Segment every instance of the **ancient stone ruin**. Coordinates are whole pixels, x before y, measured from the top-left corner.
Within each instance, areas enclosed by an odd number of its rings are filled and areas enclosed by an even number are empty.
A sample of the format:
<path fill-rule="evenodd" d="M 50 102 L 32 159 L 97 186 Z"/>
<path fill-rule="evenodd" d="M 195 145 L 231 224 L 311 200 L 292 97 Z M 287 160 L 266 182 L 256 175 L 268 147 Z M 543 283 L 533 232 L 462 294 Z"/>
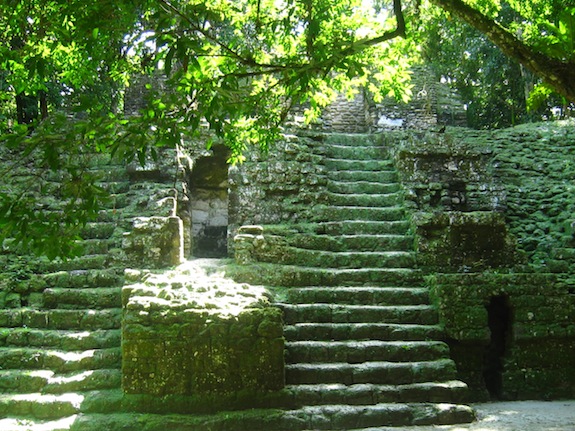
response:
<path fill-rule="evenodd" d="M 452 126 L 438 134 L 437 119 L 460 118 L 452 103 L 447 114 L 435 88 L 424 83 L 409 116 L 374 105 L 364 97 L 330 107 L 321 122 L 312 127 L 294 127 L 266 154 L 251 148 L 243 165 L 227 166 L 225 146 L 206 149 L 201 139 L 146 163 L 127 166 L 96 162 L 93 167 L 111 195 L 110 204 L 83 232 L 84 255 L 67 261 L 49 261 L 2 250 L 0 284 L 0 429 L 7 430 L 272 430 L 358 430 L 372 427 L 462 423 L 474 420 L 472 401 L 575 398 L 575 253 L 574 208 L 575 140 L 572 122 L 543 123 L 496 131 L 474 131 Z"/>

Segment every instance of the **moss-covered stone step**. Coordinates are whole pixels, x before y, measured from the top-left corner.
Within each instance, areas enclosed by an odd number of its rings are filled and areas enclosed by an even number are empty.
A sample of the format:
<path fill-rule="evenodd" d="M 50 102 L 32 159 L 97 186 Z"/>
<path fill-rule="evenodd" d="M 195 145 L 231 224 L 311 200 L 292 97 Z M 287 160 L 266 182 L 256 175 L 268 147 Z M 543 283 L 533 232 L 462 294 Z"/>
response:
<path fill-rule="evenodd" d="M 357 250 L 366 251 L 379 251 L 383 250 L 390 251 L 409 251 L 414 249 L 414 237 L 409 235 L 389 234 L 367 234 L 345 235 L 334 236 L 330 235 L 302 234 L 286 235 L 286 241 L 291 245 L 298 248 L 308 249 L 323 250 L 336 252 Z"/>
<path fill-rule="evenodd" d="M 83 428 L 73 428 L 73 424 L 77 419 L 76 415 L 80 413 L 110 414 L 121 411 L 122 399 L 122 394 L 119 389 L 75 392 L 56 394 L 35 393 L 17 394 L 0 394 L 0 417 L 18 419 L 23 428 L 0 428 L 12 431 L 34 431 L 47 429 L 52 430 L 51 426 L 61 426 L 65 428 L 53 428 L 66 430 L 73 429 L 83 430 Z M 103 428 L 99 431 L 115 431 L 121 428 Z M 10 423 L 5 419 L 0 419 L 0 425 Z M 32 424 L 35 428 L 27 428 L 25 424 Z"/>
<path fill-rule="evenodd" d="M 461 381 L 451 380 L 449 381 L 416 383 L 412 384 L 385 385 L 368 383 L 348 385 L 334 383 L 309 385 L 287 385 L 284 391 L 290 394 L 289 404 L 297 408 L 308 405 L 345 404 L 353 405 L 364 404 L 424 402 L 443 403 L 463 403 L 467 395 L 467 385 Z"/>
<path fill-rule="evenodd" d="M 429 303 L 429 293 L 427 288 L 394 287 L 352 286 L 346 287 L 324 287 L 310 286 L 312 287 L 294 288 L 288 289 L 286 293 L 287 301 L 292 304 L 317 303 L 345 304 L 356 305 L 420 305 Z"/>
<path fill-rule="evenodd" d="M 29 328 L 0 328 L 0 346 L 5 347 L 40 347 L 67 351 L 99 349 L 113 347 L 119 347 L 121 342 L 121 329 L 115 329 L 106 330 L 78 331 L 54 330 Z"/>
<path fill-rule="evenodd" d="M 56 374 L 56 372 L 51 370 L 19 370 L 10 369 L 6 370 L 0 370 L 0 392 L 5 393 L 50 393 L 81 392 L 106 389 L 116 389 L 121 387 L 121 371 L 118 369 L 101 369 L 89 370 L 64 374 Z"/>
<path fill-rule="evenodd" d="M 288 324 L 303 322 L 330 323 L 365 323 L 374 322 L 427 324 L 432 325 L 438 323 L 438 318 L 436 310 L 432 306 L 426 305 L 388 306 L 359 305 L 325 304 L 281 304 L 284 314 L 284 321 Z"/>
<path fill-rule="evenodd" d="M 11 328 L 20 327 L 65 330 L 98 330 L 117 329 L 121 327 L 122 310 L 118 308 L 97 310 L 63 310 L 59 309 L 49 310 L 39 310 L 27 308 L 11 309 L 0 310 L 0 327 Z"/>
<path fill-rule="evenodd" d="M 336 383 L 348 385 L 368 383 L 375 384 L 404 384 L 423 383 L 433 381 L 439 381 L 454 380 L 456 373 L 455 364 L 449 358 L 429 361 L 401 362 L 367 362 L 356 364 L 351 364 L 344 362 L 286 364 L 286 383 L 291 384 L 321 384 Z"/>
<path fill-rule="evenodd" d="M 305 223 L 286 225 L 263 225 L 263 231 L 264 235 L 272 234 L 286 237 L 288 242 L 294 238 L 294 241 L 301 240 L 305 241 L 305 237 L 311 240 L 315 240 L 317 236 L 325 237 L 327 241 L 335 241 L 339 242 L 346 241 L 346 236 L 377 235 L 405 235 L 409 232 L 410 224 L 408 220 L 388 221 L 347 220 L 343 221 L 326 221 L 314 223 Z"/>
<path fill-rule="evenodd" d="M 0 367 L 4 370 L 31 370 L 46 369 L 60 373 L 69 373 L 82 370 L 82 371 L 99 369 L 114 368 L 119 369 L 121 366 L 121 348 L 115 348 L 99 349 L 80 351 L 66 351 L 48 350 L 28 348 L 0 348 Z"/>
<path fill-rule="evenodd" d="M 353 220 L 337 221 L 329 221 L 317 223 L 316 232 L 325 234 L 334 235 L 379 234 L 405 234 L 409 231 L 410 225 L 409 221 L 402 219 L 403 220 L 381 221 Z"/>
<path fill-rule="evenodd" d="M 327 133 L 322 135 L 323 142 L 326 144 L 335 145 L 362 146 L 377 145 L 381 145 L 382 141 L 379 136 L 372 134 L 350 133 Z"/>
<path fill-rule="evenodd" d="M 0 419 L 0 429 L 8 431 L 68 431 L 76 419 L 76 415 L 68 416 L 54 420 L 41 420 L 26 418 L 11 417 Z"/>
<path fill-rule="evenodd" d="M 287 412 L 283 422 L 291 427 L 285 429 L 298 430 L 349 430 L 353 429 L 360 430 L 366 428 L 389 426 L 396 427 L 418 425 L 447 425 L 473 422 L 475 418 L 474 411 L 468 406 L 456 404 L 430 403 L 381 403 L 373 405 L 351 405 L 343 404 L 319 406 L 307 406 L 300 409 Z"/>
<path fill-rule="evenodd" d="M 121 286 L 123 283 L 123 269 L 117 269 L 111 268 L 93 270 L 82 269 L 71 271 L 60 271 L 43 275 L 41 278 L 45 287 L 69 288 L 92 287 L 102 287 Z"/>
<path fill-rule="evenodd" d="M 328 170 L 326 173 L 326 178 L 331 181 L 346 182 L 357 182 L 362 181 L 374 183 L 380 183 L 384 184 L 391 183 L 398 183 L 398 173 L 394 170 L 375 170 L 362 170 L 360 166 L 354 166 L 350 167 L 348 166 L 349 169 L 343 170 Z"/>
<path fill-rule="evenodd" d="M 449 348 L 445 343 L 438 341 L 387 341 L 375 340 L 323 341 L 313 340 L 311 341 L 292 341 L 286 343 L 286 362 L 291 363 L 341 362 L 354 363 L 360 363 L 368 361 L 389 361 L 394 362 L 429 361 L 449 357 Z"/>
<path fill-rule="evenodd" d="M 82 250 L 84 254 L 106 254 L 110 249 L 118 244 L 117 242 L 111 239 L 87 239 L 82 241 Z"/>
<path fill-rule="evenodd" d="M 45 386 L 49 379 L 53 377 L 54 372 L 50 370 L 26 370 L 12 369 L 6 370 L 2 369 L 0 372 L 0 393 L 27 393 L 40 392 Z"/>
<path fill-rule="evenodd" d="M 56 261 L 46 262 L 40 266 L 40 271 L 44 272 L 65 271 L 100 269 L 106 267 L 109 259 L 107 255 L 103 254 L 95 254 L 91 255 L 85 255 L 64 261 Z"/>
<path fill-rule="evenodd" d="M 28 394 L 4 394 L 0 395 L 0 417 L 4 418 L 9 417 L 15 417 L 25 419 L 30 419 L 34 424 L 35 420 L 52 420 L 71 416 L 76 414 L 80 411 L 83 395 L 75 393 L 57 394 L 26 393 Z M 43 428 L 27 428 L 33 430 Z"/>
<path fill-rule="evenodd" d="M 333 192 L 351 194 L 355 193 L 376 194 L 383 194 L 396 193 L 401 190 L 401 185 L 397 182 L 384 183 L 380 180 L 376 182 L 364 181 L 340 181 L 332 180 L 327 183 L 326 187 L 329 192 Z"/>
<path fill-rule="evenodd" d="M 401 204 L 403 201 L 403 197 L 401 193 L 376 194 L 372 193 L 338 193 L 330 192 L 326 194 L 327 201 L 332 205 L 339 206 L 343 205 L 350 206 L 373 207 L 395 206 Z"/>
<path fill-rule="evenodd" d="M 379 159 L 357 160 L 342 158 L 323 158 L 322 161 L 323 165 L 330 171 L 336 170 L 345 171 L 369 171 L 382 172 L 386 171 L 396 173 L 393 161 L 385 159 L 383 160 Z"/>
<path fill-rule="evenodd" d="M 109 238 L 113 234 L 116 227 L 116 223 L 112 221 L 102 221 L 98 222 L 90 222 L 86 224 L 81 231 L 80 234 L 83 239 L 104 239 Z"/>
<path fill-rule="evenodd" d="M 98 288 L 49 288 L 43 291 L 43 303 L 45 308 L 63 308 L 72 309 L 85 308 L 94 309 L 121 308 L 121 287 L 100 287 Z"/>
<path fill-rule="evenodd" d="M 348 221 L 352 220 L 371 221 L 402 221 L 406 219 L 405 207 L 401 206 L 378 207 L 346 206 L 319 206 L 314 209 L 312 218 L 316 221 Z"/>
<path fill-rule="evenodd" d="M 364 340 L 368 339 L 375 340 L 401 340 L 408 341 L 440 339 L 443 334 L 442 326 L 436 325 L 408 324 L 390 323 L 377 323 L 373 322 L 365 323 L 326 323 L 304 322 L 284 326 L 284 336 L 288 341 L 307 340 Z"/>
<path fill-rule="evenodd" d="M 110 389 L 120 389 L 122 376 L 120 368 L 105 369 L 96 369 L 79 372 L 71 373 L 64 375 L 54 375 L 43 388 L 42 392 L 58 394 L 58 393 L 75 392 L 98 391 Z"/>
<path fill-rule="evenodd" d="M 116 195 L 121 196 L 129 191 L 131 186 L 131 182 L 129 180 L 127 173 L 125 169 L 110 170 L 106 171 L 105 176 L 102 181 L 98 183 L 98 186 L 103 188 L 107 192 L 111 195 L 112 199 Z"/>
<path fill-rule="evenodd" d="M 409 286 L 420 285 L 422 281 L 421 271 L 407 268 L 376 268 L 354 269 L 343 269 L 308 267 L 291 265 L 279 265 L 268 263 L 258 263 L 256 272 L 252 266 L 238 266 L 228 270 L 229 274 L 237 281 L 253 284 L 261 284 L 273 286 L 303 287 L 308 286 L 329 286 L 372 285 L 378 284 L 384 286 Z"/>
<path fill-rule="evenodd" d="M 358 405 L 352 406 L 341 404 L 317 406 L 309 406 L 299 409 L 284 411 L 276 409 L 223 412 L 212 415 L 169 415 L 125 413 L 121 414 L 79 414 L 72 419 L 69 431 L 163 431 L 167 430 L 188 431 L 292 431 L 317 430 L 346 430 L 372 427 L 422 425 L 439 424 L 443 425 L 470 422 L 476 419 L 473 410 L 469 407 L 455 404 L 415 403 L 404 404 L 392 403 L 380 403 L 372 405 Z"/>
<path fill-rule="evenodd" d="M 303 423 L 299 428 L 293 428 L 294 420 L 285 420 L 286 413 L 278 409 L 266 409 L 262 410 L 252 409 L 254 410 L 223 412 L 211 415 L 146 414 L 133 413 L 111 414 L 82 414 L 77 416 L 71 426 L 69 431 L 164 431 L 168 430 L 181 431 L 244 431 L 248 430 L 257 431 L 304 431 Z"/>
<path fill-rule="evenodd" d="M 332 268 L 412 268 L 415 264 L 415 253 L 404 251 L 352 251 L 336 252 L 295 248 L 290 247 L 284 255 L 278 258 L 274 256 L 272 258 L 274 262 L 291 265 L 304 265 L 315 267 Z"/>
<path fill-rule="evenodd" d="M 333 144 L 335 145 L 327 145 L 321 148 L 318 153 L 331 158 L 339 159 L 362 160 L 389 160 L 389 147 L 385 146 L 367 145 L 356 146 Z"/>

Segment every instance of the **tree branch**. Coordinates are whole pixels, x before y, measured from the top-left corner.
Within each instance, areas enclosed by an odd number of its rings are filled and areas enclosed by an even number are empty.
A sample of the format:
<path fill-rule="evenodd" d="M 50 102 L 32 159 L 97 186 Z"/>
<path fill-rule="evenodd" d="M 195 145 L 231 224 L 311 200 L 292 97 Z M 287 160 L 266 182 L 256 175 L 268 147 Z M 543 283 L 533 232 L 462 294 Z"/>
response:
<path fill-rule="evenodd" d="M 397 21 L 396 28 L 381 35 L 374 38 L 366 38 L 355 42 L 350 46 L 341 51 L 341 55 L 344 56 L 352 55 L 365 49 L 399 37 L 406 38 L 406 25 L 402 7 L 401 0 L 394 0 L 394 13 Z"/>
<path fill-rule="evenodd" d="M 571 101 L 575 101 L 575 64 L 571 62 L 566 62 L 541 53 L 525 43 L 498 23 L 460 0 L 431 0 L 437 5 L 445 10 L 462 19 L 475 28 L 486 35 L 492 42 L 500 48 L 505 55 L 516 60 L 536 74 L 559 93 Z"/>

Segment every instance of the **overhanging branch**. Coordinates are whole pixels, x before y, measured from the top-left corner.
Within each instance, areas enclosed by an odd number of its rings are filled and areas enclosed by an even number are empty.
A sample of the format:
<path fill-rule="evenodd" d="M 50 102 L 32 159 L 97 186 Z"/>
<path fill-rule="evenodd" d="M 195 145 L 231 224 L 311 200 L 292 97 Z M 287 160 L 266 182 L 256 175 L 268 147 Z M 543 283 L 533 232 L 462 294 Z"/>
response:
<path fill-rule="evenodd" d="M 575 101 L 575 63 L 563 61 L 540 52 L 525 43 L 494 20 L 489 18 L 476 9 L 468 5 L 461 0 L 431 0 L 438 6 L 463 20 L 484 34 L 496 45 L 500 48 L 505 55 L 516 60 L 536 74 L 559 93 L 571 101 Z"/>

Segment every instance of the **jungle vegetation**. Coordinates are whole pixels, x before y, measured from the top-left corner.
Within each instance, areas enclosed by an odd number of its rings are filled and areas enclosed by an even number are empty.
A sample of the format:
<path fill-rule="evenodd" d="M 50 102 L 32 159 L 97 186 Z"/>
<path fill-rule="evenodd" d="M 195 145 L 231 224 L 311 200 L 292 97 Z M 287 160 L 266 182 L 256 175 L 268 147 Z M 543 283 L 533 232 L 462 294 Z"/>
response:
<path fill-rule="evenodd" d="M 403 102 L 410 97 L 410 66 L 424 61 L 458 89 L 469 105 L 472 126 L 498 127 L 551 116 L 550 108 L 559 106 L 563 113 L 575 97 L 575 2 L 571 0 L 221 0 L 98 0 L 0 0 L 0 156 L 13 162 L 0 189 L 0 238 L 14 238 L 15 243 L 52 258 L 71 254 L 80 228 L 97 215 L 105 194 L 86 168 L 85 154 L 99 153 L 129 162 L 155 156 L 159 147 L 173 147 L 206 129 L 231 149 L 231 162 L 241 161 L 246 146 L 258 145 L 265 149 L 275 140 L 292 105 L 307 103 L 306 118 L 311 121 L 339 93 L 351 95 L 365 87 L 376 100 L 390 95 Z M 161 77 L 162 89 L 149 87 L 146 105 L 137 116 L 123 116 L 123 93 L 141 75 Z M 10 187 L 10 179 L 19 166 L 35 164 L 38 180 L 28 187 Z M 67 204 L 57 212 L 38 206 L 38 196 L 51 192 Z M 56 192 L 43 186 L 46 178 L 57 173 L 60 185 Z"/>

